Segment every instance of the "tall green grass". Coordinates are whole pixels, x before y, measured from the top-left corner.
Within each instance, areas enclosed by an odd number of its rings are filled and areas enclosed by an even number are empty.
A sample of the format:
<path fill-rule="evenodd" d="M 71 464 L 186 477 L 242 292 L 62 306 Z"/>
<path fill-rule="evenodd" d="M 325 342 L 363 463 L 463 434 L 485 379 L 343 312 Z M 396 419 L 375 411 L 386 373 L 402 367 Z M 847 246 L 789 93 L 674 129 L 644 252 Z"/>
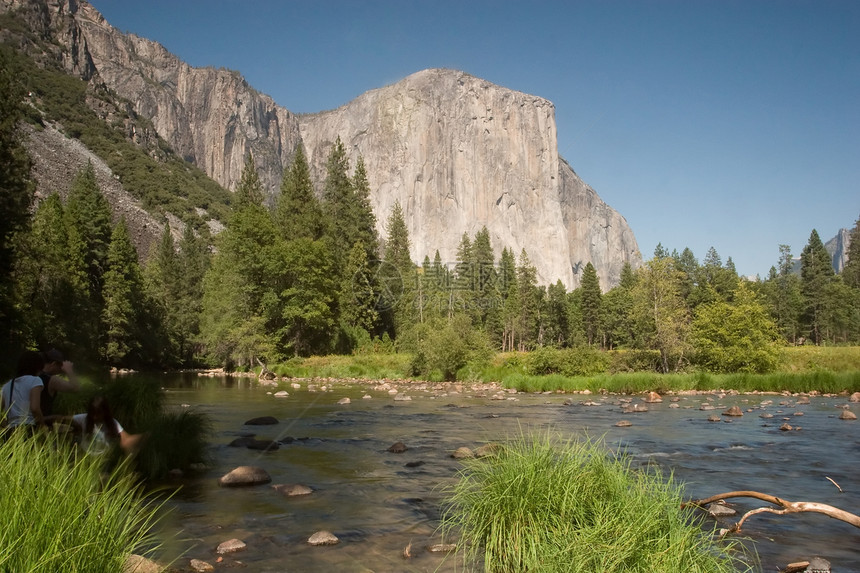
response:
<path fill-rule="evenodd" d="M 17 432 L 0 446 L 0 513 L 3 517 L 0 529 L 0 571 L 20 573 L 66 571 L 101 573 L 114 573 L 121 571 L 126 558 L 133 552 L 144 554 L 155 549 L 157 544 L 151 532 L 156 524 L 158 507 L 147 502 L 129 469 L 123 465 L 106 475 L 102 473 L 103 460 L 97 456 L 75 455 L 69 445 L 48 443 L 42 437 L 28 438 Z"/>
<path fill-rule="evenodd" d="M 500 449 L 497 456 L 466 461 L 459 480 L 450 490 L 441 526 L 444 537 L 458 539 L 456 560 L 466 570 L 482 567 L 485 572 L 680 573 L 723 573 L 753 570 L 737 542 L 719 542 L 691 511 L 681 510 L 682 488 L 656 470 L 634 471 L 624 455 L 611 455 L 600 442 L 589 440 L 567 441 L 549 436 L 520 436 Z"/>

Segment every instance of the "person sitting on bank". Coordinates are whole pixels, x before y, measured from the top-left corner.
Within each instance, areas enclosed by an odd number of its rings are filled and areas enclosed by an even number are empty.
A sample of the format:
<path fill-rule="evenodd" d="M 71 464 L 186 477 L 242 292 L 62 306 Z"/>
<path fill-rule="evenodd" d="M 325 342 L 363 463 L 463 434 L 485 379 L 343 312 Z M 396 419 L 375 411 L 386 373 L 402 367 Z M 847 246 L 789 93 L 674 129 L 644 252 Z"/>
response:
<path fill-rule="evenodd" d="M 53 413 L 54 400 L 59 392 L 77 392 L 80 388 L 80 383 L 74 371 L 74 366 L 72 362 L 65 359 L 59 350 L 53 348 L 44 352 L 45 364 L 39 376 L 43 382 L 44 387 L 41 396 L 41 410 L 46 424 L 50 425 L 51 418 L 49 418 Z"/>
<path fill-rule="evenodd" d="M 118 445 L 125 453 L 130 454 L 136 451 L 142 436 L 138 434 L 130 434 L 126 432 L 119 422 L 113 418 L 107 400 L 101 396 L 96 396 L 90 400 L 86 413 L 78 414 L 71 417 L 71 422 L 76 431 L 81 433 L 80 445 L 87 452 L 93 454 L 100 454 L 105 452 L 113 445 Z"/>
<path fill-rule="evenodd" d="M 42 354 L 34 351 L 24 351 L 19 359 L 15 376 L 0 389 L 0 414 L 2 418 L 1 425 L 9 429 L 18 428 L 26 428 L 32 431 L 44 420 L 41 409 L 41 395 L 43 388 L 43 383 L 37 374 L 43 369 L 44 361 Z"/>

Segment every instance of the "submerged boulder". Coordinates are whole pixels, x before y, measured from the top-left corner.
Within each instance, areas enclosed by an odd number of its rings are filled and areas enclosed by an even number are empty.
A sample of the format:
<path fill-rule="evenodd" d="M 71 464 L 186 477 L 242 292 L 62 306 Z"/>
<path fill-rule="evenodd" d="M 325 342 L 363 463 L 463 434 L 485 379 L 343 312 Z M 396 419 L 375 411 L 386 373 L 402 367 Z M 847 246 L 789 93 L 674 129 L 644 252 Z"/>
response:
<path fill-rule="evenodd" d="M 229 487 L 258 485 L 271 482 L 271 478 L 265 470 L 259 467 L 253 466 L 239 466 L 220 478 L 218 482 L 220 486 Z"/>

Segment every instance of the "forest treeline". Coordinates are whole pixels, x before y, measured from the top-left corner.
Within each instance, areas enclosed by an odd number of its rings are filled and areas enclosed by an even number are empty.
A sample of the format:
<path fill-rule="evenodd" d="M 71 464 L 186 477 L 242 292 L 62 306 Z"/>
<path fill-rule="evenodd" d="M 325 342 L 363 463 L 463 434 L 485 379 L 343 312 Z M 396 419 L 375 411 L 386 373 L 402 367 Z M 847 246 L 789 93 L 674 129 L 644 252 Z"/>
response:
<path fill-rule="evenodd" d="M 9 76 L 0 82 L 0 157 L 3 227 L 0 246 L 0 314 L 8 348 L 55 345 L 80 358 L 120 367 L 255 366 L 313 354 L 388 351 L 411 352 L 413 375 L 421 376 L 435 370 L 452 379 L 465 363 L 501 351 L 583 347 L 640 351 L 650 368 L 668 373 L 693 366 L 716 372 L 767 372 L 776 366 L 779 348 L 787 344 L 854 344 L 860 342 L 860 218 L 852 231 L 848 264 L 837 274 L 816 230 L 801 253 L 799 275 L 788 246 L 779 246 L 779 259 L 766 278 L 750 281 L 739 277 L 730 258 L 724 262 L 712 247 L 700 262 L 689 249 L 670 252 L 659 244 L 652 258 L 639 268 L 624 267 L 619 284 L 604 294 L 592 263 L 585 264 L 579 287 L 569 292 L 561 282 L 540 286 L 527 252 L 503 248 L 498 259 L 486 228 L 461 238 L 455 262 L 426 257 L 419 265 L 409 258 L 409 235 L 399 203 L 386 216 L 384 237 L 378 236 L 363 159 L 350 166 L 342 141 L 337 140 L 328 157 L 322 196 L 316 195 L 305 156 L 300 146 L 272 205 L 268 204 L 251 155 L 224 219 L 227 227 L 213 239 L 188 225 L 177 242 L 168 227 L 141 266 L 124 220 L 112 222 L 110 207 L 99 189 L 92 165 L 78 173 L 64 202 L 54 193 L 33 206 L 29 163 L 16 126 L 25 110 Z"/>

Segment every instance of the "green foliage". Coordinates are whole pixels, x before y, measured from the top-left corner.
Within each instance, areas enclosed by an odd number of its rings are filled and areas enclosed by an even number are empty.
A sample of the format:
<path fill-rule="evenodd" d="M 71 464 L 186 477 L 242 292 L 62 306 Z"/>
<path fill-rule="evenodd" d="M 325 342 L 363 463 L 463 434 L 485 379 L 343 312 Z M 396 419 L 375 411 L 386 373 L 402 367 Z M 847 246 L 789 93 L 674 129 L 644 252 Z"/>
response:
<path fill-rule="evenodd" d="M 193 470 L 193 464 L 206 464 L 210 462 L 207 456 L 208 439 L 212 431 L 211 421 L 206 414 L 192 409 L 183 409 L 178 411 L 160 411 L 142 426 L 145 437 L 135 459 L 136 468 L 140 475 L 149 480 L 157 480 L 166 478 L 171 470 L 177 469 L 186 473 Z"/>
<path fill-rule="evenodd" d="M 580 287 L 581 293 L 581 309 L 585 338 L 588 345 L 592 345 L 598 343 L 598 336 L 601 329 L 600 323 L 602 294 L 597 274 L 595 269 L 591 262 L 588 262 L 584 269 Z"/>
<path fill-rule="evenodd" d="M 288 169 L 284 173 L 276 205 L 275 216 L 276 225 L 279 231 L 293 238 L 309 238 L 315 240 L 322 238 L 328 231 L 328 225 L 323 213 L 321 205 L 315 194 L 309 168 L 302 144 L 297 147 L 293 161 Z"/>
<path fill-rule="evenodd" d="M 622 454 L 612 455 L 601 442 L 589 440 L 564 441 L 552 435 L 530 436 L 524 434 L 502 445 L 494 456 L 465 462 L 458 483 L 450 489 L 442 521 L 443 536 L 458 539 L 458 555 L 465 568 L 482 567 L 484 571 L 600 572 L 624 572 L 675 573 L 679 571 L 724 572 L 753 569 L 742 562 L 735 543 L 721 544 L 704 527 L 702 519 L 690 510 L 681 510 L 683 489 L 656 469 L 633 470 L 629 459 Z"/>
<path fill-rule="evenodd" d="M 29 177 L 30 160 L 21 142 L 18 126 L 24 115 L 22 100 L 24 92 L 20 80 L 20 71 L 5 48 L 0 50 L 0 219 L 3 223 L 0 227 L 0 344 L 5 348 L 11 348 L 14 316 L 13 289 L 14 283 L 10 279 L 15 261 L 13 242 L 15 235 L 28 227 L 29 221 L 28 211 L 32 197 L 32 185 Z"/>
<path fill-rule="evenodd" d="M 541 347 L 529 353 L 526 360 L 526 373 L 534 375 L 558 374 L 569 377 L 578 376 L 590 376 L 606 372 L 610 362 L 608 354 L 590 347 L 559 349 L 547 347 Z"/>
<path fill-rule="evenodd" d="M 860 289 L 860 218 L 859 216 L 850 234 L 850 243 L 847 255 L 848 259 L 845 265 L 842 273 L 843 281 L 850 287 L 856 289 Z"/>
<path fill-rule="evenodd" d="M 808 242 L 801 253 L 801 290 L 803 298 L 803 324 L 809 336 L 815 344 L 819 344 L 823 341 L 825 324 L 823 314 L 826 301 L 826 291 L 834 276 L 831 260 L 816 230 L 813 229 Z"/>
<path fill-rule="evenodd" d="M 609 352 L 610 360 L 609 373 L 636 372 L 657 372 L 661 371 L 661 356 L 658 350 L 624 349 L 626 350 L 617 350 Z"/>
<path fill-rule="evenodd" d="M 102 328 L 105 337 L 102 355 L 108 364 L 116 366 L 138 366 L 141 362 L 142 333 L 140 329 L 144 322 L 145 307 L 143 279 L 137 260 L 137 254 L 131 242 L 124 219 L 114 227 L 107 258 L 107 269 L 104 275 L 104 295 L 105 303 L 102 313 Z"/>
<path fill-rule="evenodd" d="M 445 380 L 452 381 L 458 379 L 458 372 L 471 362 L 477 367 L 487 364 L 492 353 L 487 339 L 481 332 L 472 328 L 469 319 L 464 316 L 457 316 L 451 321 L 418 324 L 412 334 L 415 338 L 416 347 L 410 366 L 412 375 L 436 380 L 438 376 Z"/>
<path fill-rule="evenodd" d="M 697 308 L 692 325 L 691 337 L 696 363 L 713 372 L 736 372 L 763 373 L 771 371 L 777 366 L 779 354 L 779 336 L 776 326 L 750 288 L 741 283 L 734 295 L 736 300 L 732 303 L 717 301 L 703 304 Z"/>
<path fill-rule="evenodd" d="M 132 552 L 148 554 L 158 548 L 152 533 L 158 520 L 159 506 L 146 500 L 128 466 L 122 464 L 107 475 L 103 473 L 103 460 L 97 456 L 77 455 L 64 443 L 49 446 L 36 439 L 28 439 L 17 433 L 0 445 L 0 478 L 4 484 L 17 484 L 0 489 L 0 505 L 4 518 L 4 525 L 0 530 L 0 570 L 20 572 L 65 571 L 85 571 L 97 573 L 112 573 L 122 570 L 125 560 Z"/>

